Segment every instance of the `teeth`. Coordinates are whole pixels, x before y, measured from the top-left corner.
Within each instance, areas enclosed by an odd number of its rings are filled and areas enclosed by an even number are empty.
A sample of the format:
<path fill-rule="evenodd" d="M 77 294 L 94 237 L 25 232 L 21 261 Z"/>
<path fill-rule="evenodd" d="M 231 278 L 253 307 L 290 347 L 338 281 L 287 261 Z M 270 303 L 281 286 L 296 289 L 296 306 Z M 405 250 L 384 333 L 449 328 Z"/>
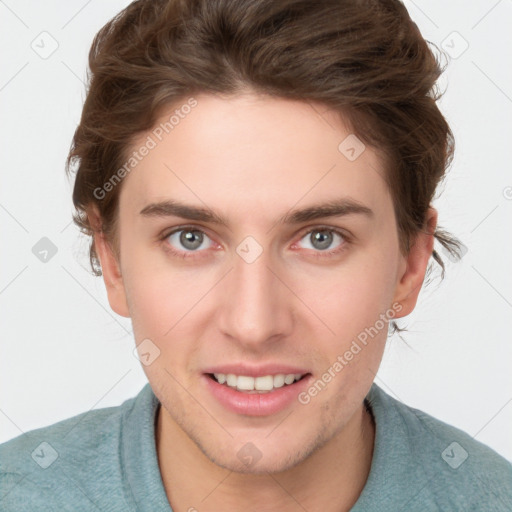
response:
<path fill-rule="evenodd" d="M 277 374 L 279 375 L 275 375 L 273 379 L 273 384 L 274 388 L 279 388 L 285 385 L 285 375 L 283 374 Z"/>
<path fill-rule="evenodd" d="M 274 385 L 274 380 L 272 376 L 268 375 L 269 376 L 258 377 L 254 379 L 254 389 L 258 390 L 259 391 L 269 391 L 273 389 Z"/>
<path fill-rule="evenodd" d="M 214 377 L 220 384 L 224 384 L 241 391 L 246 391 L 267 392 L 271 391 L 275 388 L 279 388 L 285 385 L 289 385 L 298 380 L 302 377 L 302 374 L 285 374 L 269 375 L 253 378 L 255 377 L 230 374 L 214 373 Z"/>
<path fill-rule="evenodd" d="M 236 385 L 237 389 L 242 390 L 249 391 L 255 389 L 255 380 L 253 377 L 245 376 L 238 376 Z"/>
<path fill-rule="evenodd" d="M 286 375 L 284 380 L 285 384 L 289 385 L 293 383 L 295 380 L 295 375 L 293 374 L 289 374 L 287 375 Z"/>

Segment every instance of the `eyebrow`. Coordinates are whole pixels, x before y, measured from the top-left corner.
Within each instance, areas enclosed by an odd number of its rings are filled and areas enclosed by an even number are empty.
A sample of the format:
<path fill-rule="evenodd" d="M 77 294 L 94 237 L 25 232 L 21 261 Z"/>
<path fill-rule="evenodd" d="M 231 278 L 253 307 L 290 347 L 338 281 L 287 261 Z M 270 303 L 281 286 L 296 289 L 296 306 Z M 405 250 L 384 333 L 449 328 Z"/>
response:
<path fill-rule="evenodd" d="M 374 216 L 374 212 L 368 207 L 350 198 L 341 198 L 299 209 L 291 210 L 279 219 L 277 223 L 284 224 L 297 224 L 314 220 L 332 217 L 339 217 L 354 214 L 361 214 L 370 218 Z M 211 223 L 228 227 L 228 223 L 225 218 L 212 210 L 208 208 L 199 207 L 185 204 L 175 200 L 167 200 L 150 204 L 144 207 L 139 213 L 145 217 L 167 217 L 174 216 L 189 220 Z"/>

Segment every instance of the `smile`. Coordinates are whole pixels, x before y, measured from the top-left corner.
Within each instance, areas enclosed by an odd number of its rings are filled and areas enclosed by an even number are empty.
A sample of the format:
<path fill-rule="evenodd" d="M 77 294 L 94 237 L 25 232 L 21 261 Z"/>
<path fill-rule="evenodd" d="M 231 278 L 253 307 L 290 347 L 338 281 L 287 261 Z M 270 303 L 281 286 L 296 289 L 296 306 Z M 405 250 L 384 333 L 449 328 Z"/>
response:
<path fill-rule="evenodd" d="M 218 382 L 218 383 L 240 391 L 251 393 L 268 393 L 280 388 L 291 385 L 303 378 L 304 374 L 280 374 L 255 377 L 245 375 L 241 375 L 218 373 L 214 373 L 209 376 Z"/>
<path fill-rule="evenodd" d="M 290 373 L 300 369 L 290 367 L 286 369 L 280 365 L 267 365 L 267 368 L 250 368 L 243 365 L 230 365 L 233 367 L 224 369 L 225 373 L 220 372 L 221 368 L 212 368 L 203 373 L 201 381 L 207 394 L 213 398 L 216 403 L 229 412 L 246 416 L 271 416 L 297 404 L 297 396 L 305 390 L 313 378 L 312 374 L 304 371 L 300 373 Z"/>

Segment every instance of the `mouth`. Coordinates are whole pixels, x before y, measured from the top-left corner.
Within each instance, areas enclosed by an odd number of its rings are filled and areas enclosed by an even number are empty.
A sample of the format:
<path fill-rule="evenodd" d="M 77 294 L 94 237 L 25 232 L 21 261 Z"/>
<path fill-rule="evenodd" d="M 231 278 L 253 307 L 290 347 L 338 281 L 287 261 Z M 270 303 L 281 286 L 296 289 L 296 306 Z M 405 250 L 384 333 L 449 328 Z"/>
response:
<path fill-rule="evenodd" d="M 239 367 L 239 373 L 235 373 L 237 368 L 226 369 L 229 373 L 218 372 L 222 368 L 210 369 L 207 373 L 203 373 L 202 381 L 206 392 L 222 407 L 229 412 L 245 416 L 271 416 L 292 407 L 294 403 L 298 403 L 298 395 L 306 389 L 313 377 L 310 372 L 292 373 L 293 369 L 297 372 L 298 368 L 280 368 L 254 369 Z"/>
<path fill-rule="evenodd" d="M 309 375 L 300 373 L 288 374 L 281 373 L 272 375 L 272 374 L 256 377 L 245 375 L 236 375 L 231 373 L 227 374 L 221 373 L 209 373 L 207 376 L 218 383 L 237 391 L 249 394 L 263 394 L 270 393 L 278 389 L 292 385 Z"/>

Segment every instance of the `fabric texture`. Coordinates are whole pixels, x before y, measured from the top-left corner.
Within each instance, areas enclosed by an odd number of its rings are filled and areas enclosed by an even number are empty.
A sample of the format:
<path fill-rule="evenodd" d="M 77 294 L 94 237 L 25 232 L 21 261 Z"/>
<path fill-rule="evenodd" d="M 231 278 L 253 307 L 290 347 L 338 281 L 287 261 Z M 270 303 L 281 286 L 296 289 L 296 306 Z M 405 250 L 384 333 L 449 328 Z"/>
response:
<path fill-rule="evenodd" d="M 164 488 L 159 470 L 155 441 L 155 418 L 160 403 L 147 383 L 137 396 L 116 407 L 93 410 L 40 429 L 33 430 L 0 445 L 0 510 L 5 512 L 22 511 L 36 511 L 172 512 Z M 373 458 L 367 482 L 352 512 L 478 511 L 495 512 L 512 511 L 512 464 L 491 449 L 462 431 L 394 399 L 374 383 L 366 399 L 377 424 Z"/>

